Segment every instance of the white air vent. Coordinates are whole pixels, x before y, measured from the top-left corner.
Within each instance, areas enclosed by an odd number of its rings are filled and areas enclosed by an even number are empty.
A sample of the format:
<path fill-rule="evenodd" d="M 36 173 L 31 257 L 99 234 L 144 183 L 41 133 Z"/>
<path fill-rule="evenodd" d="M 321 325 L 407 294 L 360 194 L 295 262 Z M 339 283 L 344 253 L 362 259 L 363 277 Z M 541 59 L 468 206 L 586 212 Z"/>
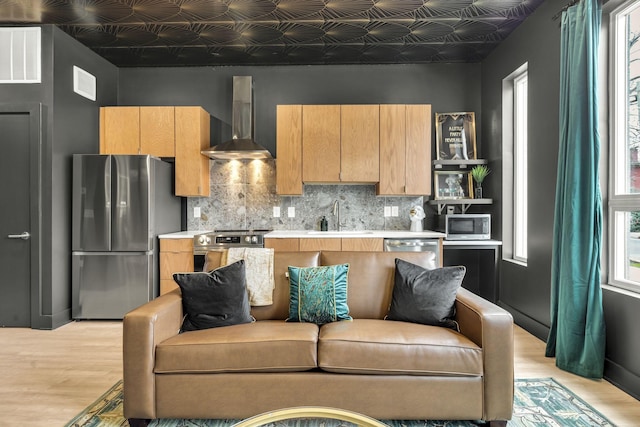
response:
<path fill-rule="evenodd" d="M 97 100 L 96 99 L 96 80 L 95 76 L 76 66 L 73 66 L 73 78 L 74 92 L 80 95 L 93 101 Z"/>
<path fill-rule="evenodd" d="M 0 28 L 0 83 L 41 83 L 41 31 L 40 27 L 9 27 L 7 28 Z"/>

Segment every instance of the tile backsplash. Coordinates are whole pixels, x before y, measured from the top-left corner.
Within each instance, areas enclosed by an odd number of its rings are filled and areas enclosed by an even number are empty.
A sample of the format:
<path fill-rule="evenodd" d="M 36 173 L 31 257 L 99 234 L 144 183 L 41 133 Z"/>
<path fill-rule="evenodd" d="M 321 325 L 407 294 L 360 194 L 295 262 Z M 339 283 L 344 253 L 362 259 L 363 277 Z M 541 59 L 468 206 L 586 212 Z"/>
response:
<path fill-rule="evenodd" d="M 343 230 L 408 230 L 410 226 L 409 211 L 411 207 L 416 205 L 423 206 L 423 197 L 384 197 L 375 195 L 375 185 L 304 185 L 303 196 L 281 196 L 276 194 L 276 160 L 211 160 L 211 188 L 210 197 L 195 197 L 187 199 L 187 225 L 189 231 L 206 231 L 220 229 L 319 230 L 321 217 L 326 216 L 330 230 L 335 230 L 337 226 L 337 218 L 333 214 L 334 201 L 338 201 Z M 398 206 L 398 217 L 384 217 L 384 206 Z M 201 218 L 194 218 L 195 207 L 200 207 Z M 289 206 L 295 208 L 295 217 L 288 217 Z M 274 207 L 280 207 L 280 217 L 274 217 Z"/>

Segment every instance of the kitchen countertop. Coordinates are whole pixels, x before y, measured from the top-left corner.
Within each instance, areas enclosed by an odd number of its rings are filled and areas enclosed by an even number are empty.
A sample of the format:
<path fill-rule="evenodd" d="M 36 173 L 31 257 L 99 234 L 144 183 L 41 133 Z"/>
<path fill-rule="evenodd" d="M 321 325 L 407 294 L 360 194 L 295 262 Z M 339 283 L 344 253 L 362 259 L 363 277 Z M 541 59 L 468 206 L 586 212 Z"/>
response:
<path fill-rule="evenodd" d="M 444 246 L 449 246 L 453 247 L 458 246 L 498 246 L 502 245 L 502 241 L 496 240 L 446 240 L 442 241 Z"/>
<path fill-rule="evenodd" d="M 324 232 L 311 230 L 277 230 L 269 232 L 264 236 L 267 238 L 394 238 L 398 239 L 425 238 L 430 239 L 439 238 L 443 238 L 443 245 L 452 247 L 457 246 L 485 246 L 502 245 L 502 242 L 497 240 L 446 240 L 444 233 L 427 230 L 420 232 L 416 232 L 397 230 L 379 230 L 353 231 L 344 231 L 340 232 L 332 231 L 328 231 Z M 158 236 L 161 239 L 191 239 L 196 235 L 210 232 L 206 230 L 192 230 L 190 231 L 181 231 L 162 234 Z"/>
<path fill-rule="evenodd" d="M 445 237 L 444 233 L 426 230 L 421 232 L 417 232 L 397 230 L 390 231 L 384 230 L 348 231 L 326 231 L 304 230 L 275 230 L 265 235 L 265 238 L 380 238 L 413 239 L 436 239 Z"/>
<path fill-rule="evenodd" d="M 158 235 L 158 238 L 163 239 L 192 239 L 196 235 L 197 235 L 209 232 L 206 230 L 195 230 L 191 231 L 180 231 L 171 233 L 167 233 Z"/>

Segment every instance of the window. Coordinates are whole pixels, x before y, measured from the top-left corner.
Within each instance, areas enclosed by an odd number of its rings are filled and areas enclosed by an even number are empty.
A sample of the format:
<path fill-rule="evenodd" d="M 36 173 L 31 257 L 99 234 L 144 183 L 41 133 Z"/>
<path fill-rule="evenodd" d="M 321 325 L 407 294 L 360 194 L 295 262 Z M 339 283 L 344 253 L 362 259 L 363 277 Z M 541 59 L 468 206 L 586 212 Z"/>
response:
<path fill-rule="evenodd" d="M 640 291 L 640 112 L 638 108 L 638 97 L 640 93 L 640 1 L 626 1 L 611 13 L 609 22 L 611 91 L 609 100 L 611 117 L 609 143 L 611 164 L 609 170 L 609 202 L 608 206 L 609 228 L 609 283 L 630 290 Z"/>
<path fill-rule="evenodd" d="M 503 188 L 504 211 L 503 216 L 503 251 L 505 259 L 524 264 L 527 262 L 528 232 L 528 171 L 527 167 L 528 101 L 528 82 L 527 63 L 503 80 Z"/>

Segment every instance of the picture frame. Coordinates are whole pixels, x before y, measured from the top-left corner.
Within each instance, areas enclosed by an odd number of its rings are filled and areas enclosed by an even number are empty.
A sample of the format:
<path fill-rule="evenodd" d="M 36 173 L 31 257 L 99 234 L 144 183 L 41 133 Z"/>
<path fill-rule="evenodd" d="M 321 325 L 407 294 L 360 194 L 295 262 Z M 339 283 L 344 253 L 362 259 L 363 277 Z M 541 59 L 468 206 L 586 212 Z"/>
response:
<path fill-rule="evenodd" d="M 473 183 L 471 173 L 463 171 L 434 171 L 434 198 L 437 200 L 448 200 L 469 199 L 473 199 Z"/>
<path fill-rule="evenodd" d="M 476 137 L 475 112 L 456 112 L 454 113 L 436 113 L 435 121 L 436 125 L 436 154 L 438 160 L 471 160 L 476 159 Z"/>

